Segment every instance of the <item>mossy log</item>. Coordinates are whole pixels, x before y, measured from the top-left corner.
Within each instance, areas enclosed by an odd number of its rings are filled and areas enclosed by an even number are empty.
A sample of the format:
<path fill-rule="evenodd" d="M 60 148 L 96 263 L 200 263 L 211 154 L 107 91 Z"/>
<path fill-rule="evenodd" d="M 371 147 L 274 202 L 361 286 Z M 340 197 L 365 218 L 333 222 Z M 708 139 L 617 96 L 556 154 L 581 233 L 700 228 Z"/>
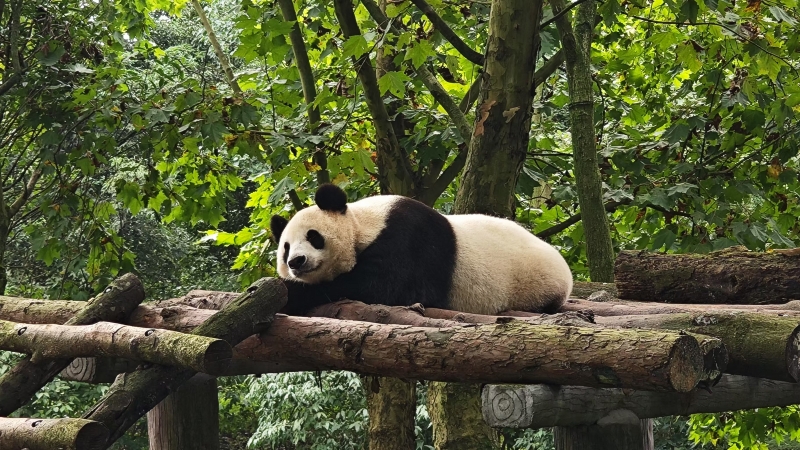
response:
<path fill-rule="evenodd" d="M 0 418 L 0 450 L 52 450 L 56 449 L 65 450 L 99 450 L 104 449 L 109 433 L 103 425 L 97 422 L 83 419 L 39 419 L 17 418 Z"/>
<path fill-rule="evenodd" d="M 45 359 L 34 361 L 28 355 L 0 378 L 0 416 L 7 416 L 28 402 L 38 390 L 50 381 L 70 363 L 71 358 Z M 68 325 L 86 325 L 105 320 L 119 322 L 124 322 L 130 314 L 141 302 L 145 296 L 143 287 L 139 279 L 134 274 L 126 274 L 113 282 L 100 294 L 87 302 L 76 302 L 84 307 L 64 323 Z"/>
<path fill-rule="evenodd" d="M 608 388 L 595 388 L 571 386 L 525 385 L 486 385 L 482 391 L 483 417 L 492 427 L 529 428 L 542 428 L 554 426 L 576 426 L 593 424 L 615 410 L 629 410 L 639 418 L 653 418 L 676 415 L 685 415 L 793 405 L 800 403 L 800 384 L 726 374 L 712 390 L 696 389 L 690 392 L 678 394 L 674 393 Z"/>
<path fill-rule="evenodd" d="M 84 414 L 85 419 L 94 420 L 105 425 L 110 433 L 109 444 L 117 439 L 143 415 L 154 407 L 179 386 L 195 375 L 196 371 L 160 365 L 154 365 L 150 367 L 142 367 L 131 373 L 118 376 L 105 396 L 93 407 Z M 254 283 L 236 300 L 227 305 L 225 309 L 215 314 L 194 330 L 192 334 L 220 339 L 233 346 L 250 336 L 264 331 L 270 327 L 276 312 L 285 306 L 287 298 L 286 288 L 280 280 L 264 278 Z"/>
<path fill-rule="evenodd" d="M 785 318 L 746 312 L 730 312 L 722 313 L 708 312 L 706 313 L 691 313 L 632 316 L 594 317 L 598 323 L 605 326 L 613 326 L 683 331 L 719 338 L 726 344 L 729 361 L 725 372 L 733 374 L 793 382 L 800 381 L 800 329 L 798 318 Z"/>
<path fill-rule="evenodd" d="M 232 347 L 224 340 L 160 329 L 134 327 L 108 322 L 98 322 L 94 324 L 81 326 L 24 324 L 0 320 L 0 349 L 29 354 L 33 363 L 50 359 L 94 356 L 115 357 L 181 367 L 213 375 L 218 375 L 224 372 L 230 362 L 232 355 Z"/>
<path fill-rule="evenodd" d="M 615 265 L 615 280 L 619 298 L 672 303 L 751 304 L 771 304 L 800 299 L 800 256 L 782 252 L 770 253 L 750 252 L 737 249 L 706 254 L 663 254 L 634 251 L 623 251 L 617 257 Z"/>
<path fill-rule="evenodd" d="M 648 302 L 620 301 L 600 302 L 573 298 L 566 301 L 559 312 L 568 312 L 591 311 L 594 315 L 601 316 L 646 315 L 701 312 L 707 311 L 716 312 L 725 312 L 744 311 L 779 316 L 800 317 L 800 301 L 795 300 L 784 303 L 768 305 L 689 304 L 660 304 Z"/>
<path fill-rule="evenodd" d="M 379 325 L 352 321 L 283 316 L 277 318 L 270 330 L 237 345 L 231 373 L 272 373 L 280 363 L 285 368 L 352 370 L 361 373 L 438 381 L 550 383 L 595 386 L 620 386 L 643 389 L 687 391 L 693 389 L 700 378 L 703 366 L 702 356 L 696 339 L 686 335 L 648 330 L 623 330 L 562 326 L 536 326 L 517 321 L 501 324 L 437 329 L 394 325 Z"/>
<path fill-rule="evenodd" d="M 319 306 L 308 313 L 310 317 L 322 317 L 385 324 L 392 324 L 439 328 L 465 325 L 456 321 L 430 318 L 424 315 L 425 309 L 420 303 L 407 307 L 399 306 L 369 305 L 358 301 L 344 300 Z"/>

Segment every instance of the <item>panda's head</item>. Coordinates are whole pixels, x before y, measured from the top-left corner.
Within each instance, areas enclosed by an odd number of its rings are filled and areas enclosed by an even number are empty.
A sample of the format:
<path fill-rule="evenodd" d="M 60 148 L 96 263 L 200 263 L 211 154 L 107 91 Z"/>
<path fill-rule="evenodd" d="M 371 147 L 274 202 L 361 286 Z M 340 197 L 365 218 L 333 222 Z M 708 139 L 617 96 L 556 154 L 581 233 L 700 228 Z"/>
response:
<path fill-rule="evenodd" d="M 347 207 L 347 196 L 338 186 L 326 184 L 319 187 L 315 196 L 316 205 L 301 210 L 289 221 L 282 217 L 276 215 L 271 218 L 270 228 L 278 243 L 277 262 L 279 275 L 283 278 L 313 284 L 329 281 L 341 274 L 351 271 L 356 264 L 356 224 Z"/>

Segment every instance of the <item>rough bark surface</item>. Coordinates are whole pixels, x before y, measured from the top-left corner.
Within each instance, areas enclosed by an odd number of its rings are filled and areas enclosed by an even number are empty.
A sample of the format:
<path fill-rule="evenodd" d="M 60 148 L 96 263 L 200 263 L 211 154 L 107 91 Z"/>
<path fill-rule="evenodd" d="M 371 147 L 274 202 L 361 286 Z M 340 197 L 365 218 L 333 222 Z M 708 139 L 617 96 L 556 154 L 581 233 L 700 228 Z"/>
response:
<path fill-rule="evenodd" d="M 693 389 L 700 377 L 703 361 L 697 341 L 691 336 L 648 330 L 622 330 L 540 325 L 534 326 L 517 321 L 506 324 L 437 329 L 392 325 L 380 325 L 341 320 L 295 317 L 278 317 L 270 330 L 237 346 L 231 368 L 232 374 L 275 372 L 277 363 L 303 369 L 350 370 L 362 373 L 438 381 L 547 383 L 609 387 L 619 386 L 643 389 L 687 391 Z"/>
<path fill-rule="evenodd" d="M 515 187 L 521 166 L 527 154 L 530 127 L 534 77 L 537 49 L 535 45 L 542 9 L 542 1 L 520 0 L 493 0 L 491 6 L 487 46 L 475 124 L 462 179 L 455 202 L 455 213 L 481 213 L 504 217 L 514 217 Z"/>
<path fill-rule="evenodd" d="M 390 377 L 362 376 L 362 381 L 366 394 L 369 419 L 369 450 L 412 450 L 416 448 L 415 429 L 416 405 L 416 381 Z"/>
<path fill-rule="evenodd" d="M 429 415 L 432 421 L 438 424 L 433 430 L 434 447 L 438 450 L 483 449 L 499 448 L 498 434 L 490 426 L 473 427 L 468 425 L 476 423 L 486 424 L 482 417 L 480 400 L 476 403 L 475 399 L 480 399 L 480 392 L 481 386 L 477 384 L 430 382 L 428 386 L 427 402 Z"/>
<path fill-rule="evenodd" d="M 84 414 L 84 418 L 97 421 L 104 424 L 110 431 L 109 445 L 117 439 L 143 415 L 194 375 L 195 371 L 157 365 L 117 377 L 107 393 L 97 404 Z M 222 311 L 215 314 L 194 330 L 192 334 L 226 340 L 232 347 L 246 338 L 269 328 L 277 311 L 285 306 L 287 298 L 286 288 L 280 280 L 264 278 L 254 283 L 238 299 L 231 303 Z"/>
<path fill-rule="evenodd" d="M 0 450 L 52 450 L 56 449 L 69 450 L 100 450 L 105 448 L 105 443 L 108 436 L 108 431 L 102 424 L 92 421 L 80 419 L 39 419 L 17 418 L 0 418 Z"/>
<path fill-rule="evenodd" d="M 590 276 L 593 282 L 614 282 L 614 254 L 605 207 L 603 201 L 596 145 L 593 91 L 593 82 L 591 68 L 591 45 L 594 33 L 596 4 L 595 0 L 588 0 L 582 2 L 576 9 L 574 28 L 567 15 L 562 15 L 556 21 L 566 62 L 568 87 L 570 99 L 569 110 L 576 185 L 584 230 Z M 557 16 L 566 8 L 565 0 L 552 0 L 553 13 Z"/>
<path fill-rule="evenodd" d="M 7 416 L 28 402 L 35 394 L 41 388 L 50 381 L 60 372 L 69 365 L 71 358 L 66 358 L 33 360 L 28 355 L 13 367 L 0 378 L 0 416 Z M 109 285 L 103 292 L 87 302 L 82 303 L 84 307 L 72 317 L 66 321 L 66 325 L 87 325 L 103 320 L 119 322 L 124 322 L 135 308 L 141 303 L 145 296 L 143 287 L 139 279 L 134 274 L 128 274 L 119 278 Z"/>
<path fill-rule="evenodd" d="M 439 328 L 465 325 L 455 321 L 425 317 L 425 309 L 420 303 L 408 307 L 377 305 L 370 305 L 357 301 L 345 300 L 327 304 L 311 310 L 308 315 L 312 317 L 323 317 L 366 322 L 384 324 L 410 325 L 420 327 L 428 327 Z"/>
<path fill-rule="evenodd" d="M 800 381 L 800 329 L 797 319 L 784 318 L 744 312 L 724 313 L 708 313 L 665 314 L 661 315 L 635 316 L 595 317 L 598 323 L 605 326 L 614 326 L 684 331 L 720 338 L 726 345 L 729 357 L 726 373 L 793 382 Z"/>
<path fill-rule="evenodd" d="M 135 327 L 109 322 L 100 322 L 90 325 L 81 326 L 24 324 L 0 320 L 0 349 L 30 354 L 33 363 L 50 359 L 84 357 L 89 356 L 116 357 L 180 367 L 216 375 L 224 373 L 232 356 L 232 348 L 226 341 L 167 330 Z"/>
<path fill-rule="evenodd" d="M 149 450 L 219 450 L 219 404 L 216 378 L 201 375 L 197 375 L 182 385 L 147 413 L 149 445 Z"/>
<path fill-rule="evenodd" d="M 791 301 L 786 303 L 771 305 L 740 305 L 686 304 L 661 304 L 627 301 L 600 302 L 578 299 L 568 299 L 559 312 L 573 312 L 588 311 L 597 316 L 650 315 L 708 311 L 721 313 L 726 312 L 744 311 L 777 316 L 795 317 L 800 316 L 800 301 Z"/>
<path fill-rule="evenodd" d="M 671 303 L 749 304 L 753 305 L 781 303 L 800 299 L 800 256 L 783 253 L 760 253 L 734 249 L 705 255 L 691 254 L 660 254 L 647 252 L 625 251 L 618 255 L 615 268 L 616 282 L 620 298 Z"/>
<path fill-rule="evenodd" d="M 615 410 L 623 409 L 630 411 L 640 418 L 653 418 L 676 415 L 686 415 L 698 413 L 709 413 L 800 404 L 800 384 L 725 374 L 711 392 L 701 389 L 679 394 L 673 393 L 610 388 L 595 388 L 572 386 L 528 385 L 486 385 L 482 392 L 483 417 L 492 427 L 531 428 L 542 428 L 554 426 L 576 426 L 593 424 Z"/>

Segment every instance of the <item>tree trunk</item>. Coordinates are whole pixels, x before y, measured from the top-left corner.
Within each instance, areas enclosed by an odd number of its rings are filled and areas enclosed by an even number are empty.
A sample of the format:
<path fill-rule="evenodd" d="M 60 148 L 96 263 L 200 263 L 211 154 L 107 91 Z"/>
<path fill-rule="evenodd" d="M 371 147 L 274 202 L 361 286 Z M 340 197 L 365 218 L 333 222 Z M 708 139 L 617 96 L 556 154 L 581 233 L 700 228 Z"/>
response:
<path fill-rule="evenodd" d="M 622 251 L 616 260 L 615 275 L 620 298 L 673 303 L 755 304 L 781 303 L 800 299 L 800 257 L 781 253 L 762 253 L 731 249 L 706 255 L 690 254 L 669 255 L 634 251 Z"/>
<path fill-rule="evenodd" d="M 97 421 L 105 425 L 110 433 L 109 444 L 116 440 L 143 415 L 154 407 L 182 384 L 195 376 L 195 371 L 159 365 L 148 367 L 144 367 L 116 380 L 102 399 L 84 414 L 84 418 Z M 270 327 L 277 311 L 285 306 L 287 298 L 286 288 L 280 280 L 264 278 L 254 283 L 235 301 L 231 303 L 223 310 L 215 314 L 194 330 L 192 334 L 226 340 L 231 345 L 235 345 L 254 334 L 264 331 Z"/>
<path fill-rule="evenodd" d="M 597 317 L 598 323 L 605 326 L 617 326 L 666 330 L 685 331 L 716 337 L 722 340 L 727 347 L 729 358 L 727 373 L 792 382 L 800 381 L 800 326 L 797 319 L 783 318 L 743 312 L 729 313 L 707 313 L 668 314 L 645 316 L 631 316 Z"/>
<path fill-rule="evenodd" d="M 149 450 L 219 450 L 219 408 L 216 378 L 201 375 L 197 375 L 182 385 L 147 413 L 149 444 Z"/>
<path fill-rule="evenodd" d="M 480 407 L 480 394 L 481 384 L 470 384 L 431 382 L 428 387 L 428 412 L 432 423 L 438 425 L 433 428 L 434 448 L 441 450 L 479 449 L 499 448 L 497 432 L 483 420 Z M 481 424 L 481 426 L 472 426 L 472 424 Z"/>
<path fill-rule="evenodd" d="M 0 418 L 0 450 L 51 450 L 55 449 L 72 450 L 103 450 L 108 436 L 108 431 L 103 425 L 93 421 L 78 419 L 38 419 L 16 418 Z"/>
<path fill-rule="evenodd" d="M 610 282 L 614 280 L 614 254 L 605 207 L 603 203 L 601 182 L 597 158 L 594 115 L 593 86 L 591 67 L 591 45 L 595 23 L 596 1 L 588 0 L 577 6 L 574 31 L 567 14 L 555 21 L 560 35 L 566 63 L 568 87 L 570 99 L 569 109 L 576 184 L 584 231 L 590 276 L 593 282 Z M 566 8 L 564 0 L 551 1 L 553 12 L 556 16 Z"/>
<path fill-rule="evenodd" d="M 0 416 L 7 416 L 25 404 L 46 384 L 71 363 L 71 358 L 43 359 L 34 360 L 30 356 L 26 356 L 0 378 Z M 139 279 L 133 274 L 126 274 L 113 282 L 100 294 L 87 302 L 81 302 L 85 306 L 76 315 L 66 321 L 67 325 L 78 325 L 91 324 L 101 320 L 124 321 L 141 302 L 145 296 L 143 287 Z"/>
<path fill-rule="evenodd" d="M 455 202 L 456 214 L 480 213 L 504 217 L 513 217 L 515 210 L 515 189 L 518 176 L 526 156 L 529 139 L 534 72 L 537 51 L 535 44 L 541 14 L 542 2 L 538 0 L 493 0 L 489 21 L 489 31 L 481 91 L 478 103 L 475 126 L 469 148 L 465 169 Z"/>
<path fill-rule="evenodd" d="M 701 413 L 714 413 L 739 410 L 792 405 L 800 403 L 800 384 L 725 374 L 711 392 L 700 388 L 682 394 L 610 388 L 594 388 L 574 386 L 530 385 L 486 385 L 482 393 L 483 418 L 493 427 L 530 428 L 542 428 L 556 426 L 576 426 L 593 424 L 615 410 L 622 409 L 630 411 L 640 418 L 650 418 Z"/>
<path fill-rule="evenodd" d="M 165 330 L 150 329 L 128 326 L 110 322 L 98 322 L 91 325 L 80 326 L 23 324 L 0 320 L 0 349 L 29 354 L 33 363 L 49 360 L 93 356 L 116 357 L 186 368 L 209 374 L 222 374 L 228 365 L 232 356 L 232 347 L 223 340 Z"/>
<path fill-rule="evenodd" d="M 372 376 L 368 375 L 361 378 L 366 394 L 369 419 L 369 450 L 403 450 L 416 448 L 415 428 L 416 406 L 416 381 L 390 377 Z"/>

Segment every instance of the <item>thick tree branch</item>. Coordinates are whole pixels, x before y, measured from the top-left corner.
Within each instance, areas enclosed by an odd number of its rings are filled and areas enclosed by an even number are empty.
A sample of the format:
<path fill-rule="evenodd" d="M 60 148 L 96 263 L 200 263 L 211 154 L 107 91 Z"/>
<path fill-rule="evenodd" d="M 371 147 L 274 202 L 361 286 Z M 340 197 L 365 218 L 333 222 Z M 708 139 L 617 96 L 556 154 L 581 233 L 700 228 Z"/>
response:
<path fill-rule="evenodd" d="M 535 235 L 543 239 L 561 232 L 573 225 L 581 221 L 582 216 L 580 212 L 559 223 L 539 232 Z M 606 212 L 613 212 L 620 206 L 625 205 L 630 203 L 630 200 L 618 202 L 614 201 L 606 203 L 604 207 L 605 207 Z"/>
<path fill-rule="evenodd" d="M 395 134 L 380 92 L 375 71 L 369 58 L 369 52 L 354 61 L 359 79 L 364 89 L 364 97 L 373 119 L 376 133 L 378 159 L 377 164 L 383 191 L 394 194 L 410 196 L 414 196 L 415 186 L 414 172 L 408 157 L 401 147 Z M 352 0 L 335 0 L 334 5 L 336 14 L 343 34 L 346 39 L 361 34 L 354 12 Z"/>
<path fill-rule="evenodd" d="M 554 16 L 540 24 L 540 29 L 543 29 L 547 26 L 559 20 L 565 15 L 572 9 L 587 0 L 577 0 L 567 6 L 562 10 L 555 14 Z"/>
<path fill-rule="evenodd" d="M 238 96 L 242 96 L 242 91 L 235 78 L 233 72 L 226 54 L 223 50 L 218 40 L 211 24 L 207 17 L 199 0 L 192 0 L 192 5 L 197 14 L 201 22 L 218 59 L 223 69 L 227 82 L 234 93 Z"/>
<path fill-rule="evenodd" d="M 41 169 L 34 170 L 25 186 L 19 196 L 9 208 L 9 219 L 16 215 L 24 205 L 30 197 L 38 181 L 43 173 Z"/>
<path fill-rule="evenodd" d="M 534 73 L 533 89 L 535 89 L 550 77 L 565 61 L 564 50 L 560 49 L 556 54 Z"/>
<path fill-rule="evenodd" d="M 482 85 L 482 80 L 483 78 L 479 75 L 473 82 L 467 92 L 464 96 L 459 104 L 459 110 L 466 114 L 467 114 L 479 97 Z"/>
<path fill-rule="evenodd" d="M 462 40 L 436 12 L 425 0 L 411 0 L 426 16 L 432 23 L 437 31 L 439 31 L 446 40 L 469 61 L 477 65 L 483 65 L 484 61 L 484 56 L 471 48 Z"/>
<path fill-rule="evenodd" d="M 0 96 L 4 95 L 7 92 L 11 89 L 22 80 L 22 75 L 19 73 L 15 73 L 10 76 L 7 80 L 0 84 Z"/>
<path fill-rule="evenodd" d="M 16 1 L 12 0 L 11 5 L 10 31 L 9 40 L 9 45 L 11 65 L 15 74 L 21 74 L 22 70 L 19 52 L 20 48 L 19 44 L 20 30 L 20 20 L 23 1 L 19 0 Z"/>
<path fill-rule="evenodd" d="M 305 101 L 307 105 L 310 129 L 310 133 L 315 133 L 321 120 L 319 109 L 314 103 L 317 94 L 314 75 L 310 63 L 306 47 L 292 0 L 278 0 L 284 20 L 288 22 L 294 22 L 289 36 L 294 56 L 299 73 Z M 330 178 L 327 168 L 327 159 L 323 149 L 316 149 L 313 154 L 313 161 L 321 168 L 316 172 L 317 184 L 329 183 Z"/>

